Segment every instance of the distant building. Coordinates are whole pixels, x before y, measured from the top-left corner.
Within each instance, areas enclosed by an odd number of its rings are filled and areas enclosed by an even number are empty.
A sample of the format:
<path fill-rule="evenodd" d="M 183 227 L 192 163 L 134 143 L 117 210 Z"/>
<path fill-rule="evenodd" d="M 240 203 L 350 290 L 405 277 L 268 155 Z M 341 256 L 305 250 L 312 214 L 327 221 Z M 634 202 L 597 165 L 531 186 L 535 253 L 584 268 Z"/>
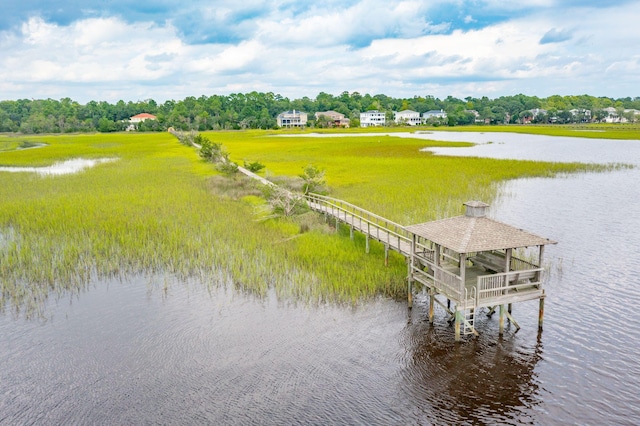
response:
<path fill-rule="evenodd" d="M 621 118 L 618 114 L 616 108 L 612 107 L 608 107 L 603 109 L 603 110 L 606 114 L 604 121 L 607 123 L 617 123 L 621 122 Z"/>
<path fill-rule="evenodd" d="M 296 127 L 301 128 L 306 127 L 308 119 L 307 117 L 307 113 L 300 111 L 292 110 L 281 113 L 277 117 L 277 124 L 279 127 L 292 128 Z"/>
<path fill-rule="evenodd" d="M 137 124 L 147 120 L 157 120 L 157 116 L 147 113 L 140 113 L 129 118 L 129 124 L 126 128 L 126 131 L 135 131 L 137 126 L 136 127 Z"/>
<path fill-rule="evenodd" d="M 323 116 L 327 118 L 331 122 L 332 126 L 337 127 L 346 127 L 346 128 L 350 127 L 350 119 L 346 118 L 345 115 L 335 111 L 327 111 L 323 112 L 316 112 L 315 115 L 316 120 Z"/>
<path fill-rule="evenodd" d="M 476 110 L 464 110 L 464 113 L 471 114 L 474 116 L 474 122 L 477 123 L 484 123 L 485 120 L 481 118 L 479 112 Z"/>
<path fill-rule="evenodd" d="M 590 122 L 591 120 L 591 111 L 587 109 L 572 109 L 568 111 L 571 113 L 572 117 L 577 118 L 582 122 Z"/>
<path fill-rule="evenodd" d="M 129 122 L 132 123 L 138 123 L 142 122 L 146 120 L 157 120 L 157 116 L 147 113 L 141 113 L 130 117 Z"/>
<path fill-rule="evenodd" d="M 625 109 L 624 111 L 624 115 L 622 119 L 622 122 L 629 122 L 630 119 L 633 122 L 637 122 L 640 118 L 640 111 L 635 109 Z"/>
<path fill-rule="evenodd" d="M 360 127 L 384 126 L 386 124 L 386 120 L 385 113 L 377 110 L 371 110 L 361 113 L 360 114 Z"/>
<path fill-rule="evenodd" d="M 422 117 L 425 122 L 430 119 L 435 118 L 445 119 L 447 118 L 447 114 L 444 110 L 440 109 L 441 110 L 432 110 L 425 112 L 424 112 Z"/>
<path fill-rule="evenodd" d="M 413 126 L 422 124 L 422 120 L 419 113 L 411 110 L 404 110 L 399 112 L 394 112 L 394 121 L 398 124 L 407 124 Z"/>

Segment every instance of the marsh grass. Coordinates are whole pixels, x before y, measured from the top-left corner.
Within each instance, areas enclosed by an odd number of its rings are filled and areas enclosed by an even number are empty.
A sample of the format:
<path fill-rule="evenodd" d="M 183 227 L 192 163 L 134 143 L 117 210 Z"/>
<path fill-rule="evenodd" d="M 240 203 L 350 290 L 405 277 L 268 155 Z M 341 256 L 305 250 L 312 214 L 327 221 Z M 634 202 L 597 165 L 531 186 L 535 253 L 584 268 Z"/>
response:
<path fill-rule="evenodd" d="M 384 246 L 372 242 L 370 255 L 365 254 L 365 238 L 358 235 L 351 241 L 347 229 L 333 227 L 319 216 L 309 212 L 292 218 L 260 218 L 255 213 L 265 203 L 260 189 L 251 181 L 240 177 L 222 177 L 190 147 L 180 144 L 171 134 L 112 134 L 108 135 L 70 135 L 30 137 L 30 141 L 48 144 L 40 149 L 2 152 L 3 165 L 44 166 L 63 160 L 79 158 L 118 158 L 115 162 L 103 164 L 76 174 L 43 177 L 25 173 L 0 173 L 0 308 L 36 316 L 47 297 L 80 293 L 90 281 L 103 277 L 123 277 L 144 273 L 186 280 L 193 278 L 215 286 L 223 275 L 230 286 L 261 297 L 273 288 L 279 296 L 314 303 L 354 303 L 372 296 L 405 297 L 405 259 L 392 254 L 388 268 L 383 263 Z M 405 225 L 460 213 L 460 204 L 472 198 L 491 202 L 501 181 L 526 176 L 545 176 L 594 170 L 595 166 L 433 156 L 418 149 L 442 143 L 373 135 L 355 138 L 276 138 L 269 132 L 213 132 L 209 139 L 222 143 L 234 159 L 259 158 L 266 166 L 265 176 L 292 186 L 302 185 L 298 177 L 309 163 L 323 168 L 333 196 L 347 200 Z"/>
<path fill-rule="evenodd" d="M 266 165 L 266 174 L 272 181 L 274 176 L 295 176 L 301 173 L 307 164 L 312 163 L 326 170 L 325 177 L 334 197 L 345 200 L 402 224 L 411 224 L 460 214 L 462 204 L 472 198 L 491 202 L 498 193 L 501 183 L 507 180 L 525 177 L 553 177 L 561 174 L 604 170 L 619 167 L 614 165 L 589 165 L 577 163 L 561 163 L 437 156 L 420 148 L 443 146 L 467 146 L 471 144 L 430 141 L 381 135 L 363 136 L 351 138 L 279 137 L 256 132 L 215 134 L 224 143 L 233 158 L 241 158 L 250 154 L 259 156 Z"/>

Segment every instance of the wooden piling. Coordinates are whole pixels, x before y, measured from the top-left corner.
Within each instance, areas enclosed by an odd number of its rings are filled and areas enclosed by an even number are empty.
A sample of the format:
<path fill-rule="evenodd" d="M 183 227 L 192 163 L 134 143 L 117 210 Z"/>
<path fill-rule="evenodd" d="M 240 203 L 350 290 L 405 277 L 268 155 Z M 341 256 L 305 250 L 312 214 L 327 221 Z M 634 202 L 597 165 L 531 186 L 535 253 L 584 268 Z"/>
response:
<path fill-rule="evenodd" d="M 411 261 L 409 258 L 407 264 L 408 265 L 407 270 L 408 268 L 408 279 L 407 277 L 408 285 L 408 290 L 407 288 L 408 293 L 407 297 L 408 307 L 410 309 L 412 308 L 413 300 L 413 287 L 412 268 Z"/>
<path fill-rule="evenodd" d="M 501 336 L 504 332 L 504 305 L 500 305 L 499 308 L 499 333 Z"/>
<path fill-rule="evenodd" d="M 433 325 L 434 319 L 434 309 L 435 293 L 433 289 L 429 289 L 429 323 Z"/>
<path fill-rule="evenodd" d="M 458 342 L 461 340 L 461 328 L 462 316 L 462 312 L 457 309 L 457 307 L 456 306 L 455 317 L 455 341 Z"/>
<path fill-rule="evenodd" d="M 538 330 L 541 331 L 543 330 L 544 308 L 544 297 L 542 298 L 540 298 L 539 305 L 539 313 L 538 326 Z"/>

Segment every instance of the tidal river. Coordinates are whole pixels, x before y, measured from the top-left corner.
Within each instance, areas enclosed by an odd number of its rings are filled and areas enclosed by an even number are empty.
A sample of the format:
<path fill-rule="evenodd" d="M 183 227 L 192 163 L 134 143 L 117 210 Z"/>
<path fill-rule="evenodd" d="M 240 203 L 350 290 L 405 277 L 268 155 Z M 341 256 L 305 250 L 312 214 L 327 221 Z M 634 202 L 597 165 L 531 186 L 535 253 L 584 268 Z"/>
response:
<path fill-rule="evenodd" d="M 419 295 L 410 314 L 405 303 L 382 299 L 354 308 L 334 306 L 309 307 L 277 300 L 274 294 L 262 300 L 235 292 L 224 285 L 209 287 L 201 283 L 165 282 L 165 278 L 139 276 L 124 282 L 97 282 L 83 294 L 49 301 L 47 321 L 0 316 L 0 424 L 483 424 L 640 424 L 640 211 L 640 168 L 603 173 L 581 174 L 549 179 L 526 179 L 507 183 L 489 215 L 560 242 L 545 251 L 550 266 L 544 332 L 537 334 L 537 302 L 514 305 L 514 315 L 523 328 L 517 333 L 508 325 L 503 338 L 498 336 L 497 317 L 476 316 L 480 337 L 457 344 L 441 310 L 433 327 L 426 320 L 425 298 Z M 472 148 L 443 148 L 435 151 L 441 154 L 605 163 L 622 162 L 640 166 L 640 142 L 486 133 L 422 134 L 429 139 L 470 140 L 481 144 Z"/>

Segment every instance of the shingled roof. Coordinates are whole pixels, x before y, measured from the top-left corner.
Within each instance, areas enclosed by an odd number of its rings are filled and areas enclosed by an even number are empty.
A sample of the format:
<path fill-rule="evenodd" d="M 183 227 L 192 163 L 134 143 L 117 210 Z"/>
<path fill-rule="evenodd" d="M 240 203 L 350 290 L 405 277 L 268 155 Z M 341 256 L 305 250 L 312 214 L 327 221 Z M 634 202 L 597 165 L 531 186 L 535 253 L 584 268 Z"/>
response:
<path fill-rule="evenodd" d="M 411 233 L 459 253 L 468 253 L 504 249 L 555 244 L 556 242 L 501 222 L 485 217 L 476 217 L 468 215 L 454 217 L 405 227 Z M 472 207 L 477 207 L 477 204 L 471 204 Z"/>

